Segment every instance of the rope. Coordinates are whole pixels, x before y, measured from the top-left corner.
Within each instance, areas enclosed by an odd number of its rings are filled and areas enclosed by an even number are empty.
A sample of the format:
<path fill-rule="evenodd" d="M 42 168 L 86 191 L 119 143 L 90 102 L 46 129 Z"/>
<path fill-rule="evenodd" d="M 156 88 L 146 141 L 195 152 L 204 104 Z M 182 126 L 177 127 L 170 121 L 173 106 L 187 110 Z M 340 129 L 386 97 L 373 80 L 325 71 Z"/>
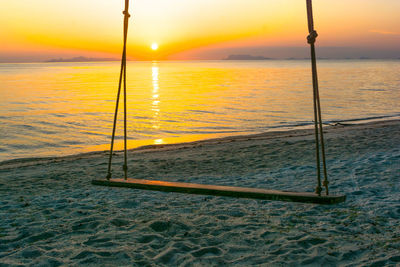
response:
<path fill-rule="evenodd" d="M 128 171 L 127 162 L 127 119 L 126 96 L 126 52 L 127 42 L 128 24 L 130 15 L 128 11 L 129 9 L 129 0 L 125 0 L 125 10 L 123 11 L 124 17 L 123 47 L 121 65 L 118 88 L 116 103 L 114 117 L 112 135 L 110 150 L 109 160 L 108 165 L 108 170 L 106 178 L 109 180 L 112 175 L 111 168 L 113 152 L 115 135 L 115 134 L 120 96 L 121 89 L 122 85 L 122 81 L 123 79 L 124 97 L 124 163 L 123 167 L 125 180 L 127 177 L 127 169 Z"/>
<path fill-rule="evenodd" d="M 320 155 L 320 142 L 321 144 L 321 152 L 324 177 L 323 186 L 325 187 L 326 195 L 329 195 L 328 184 L 329 184 L 327 175 L 326 164 L 325 149 L 323 131 L 321 109 L 318 84 L 317 67 L 316 63 L 315 42 L 318 35 L 314 28 L 312 5 L 312 0 L 306 0 L 307 8 L 308 26 L 309 34 L 307 37 L 307 41 L 310 45 L 311 51 L 312 75 L 313 89 L 314 123 L 315 129 L 316 151 L 317 173 L 317 182 L 316 193 L 320 196 L 322 191 L 321 182 Z M 107 179 L 110 179 L 112 175 L 111 168 L 115 135 L 116 126 L 119 104 L 120 95 L 123 79 L 124 99 L 124 162 L 123 167 L 125 180 L 127 177 L 127 172 L 128 168 L 127 163 L 127 119 L 126 74 L 126 57 L 127 37 L 129 17 L 130 17 L 129 10 L 129 0 L 125 0 L 125 10 L 123 11 L 124 17 L 124 28 L 123 49 L 117 96 L 114 117 L 110 152 L 108 166 Z"/>
<path fill-rule="evenodd" d="M 328 181 L 326 165 L 325 148 L 323 131 L 321 109 L 318 84 L 318 80 L 316 60 L 315 46 L 315 42 L 318 35 L 314 28 L 314 24 L 312 6 L 312 0 L 306 0 L 307 8 L 308 26 L 309 34 L 307 37 L 307 42 L 310 44 L 311 52 L 312 74 L 313 90 L 314 121 L 315 130 L 316 150 L 317 176 L 317 182 L 316 193 L 320 196 L 322 191 L 321 182 L 320 155 L 320 146 L 321 148 L 321 152 L 323 169 L 324 177 L 323 185 L 325 188 L 326 195 L 329 195 L 329 191 L 328 187 L 329 181 Z"/>

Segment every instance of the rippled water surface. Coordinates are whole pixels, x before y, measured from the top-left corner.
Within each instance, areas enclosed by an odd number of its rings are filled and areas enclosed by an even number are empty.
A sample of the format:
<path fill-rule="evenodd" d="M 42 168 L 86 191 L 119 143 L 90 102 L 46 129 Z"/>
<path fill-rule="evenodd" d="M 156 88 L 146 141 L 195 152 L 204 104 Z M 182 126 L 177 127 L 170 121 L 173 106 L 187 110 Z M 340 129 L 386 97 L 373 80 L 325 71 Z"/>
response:
<path fill-rule="evenodd" d="M 312 93 L 309 61 L 199 61 L 193 62 L 129 62 L 127 67 L 128 89 L 128 122 L 129 148 L 145 144 L 155 144 L 195 140 L 221 136 L 263 132 L 274 128 L 308 124 L 312 122 Z M 63 155 L 102 149 L 107 149 L 110 138 L 120 66 L 118 62 L 98 62 L 94 63 L 45 63 L 23 64 L 0 64 L 0 161 L 15 158 Z M 345 60 L 341 61 L 319 61 L 319 72 L 321 101 L 324 121 L 331 121 L 400 115 L 400 61 Z M 120 112 L 118 126 L 117 147 L 121 147 L 123 120 Z"/>

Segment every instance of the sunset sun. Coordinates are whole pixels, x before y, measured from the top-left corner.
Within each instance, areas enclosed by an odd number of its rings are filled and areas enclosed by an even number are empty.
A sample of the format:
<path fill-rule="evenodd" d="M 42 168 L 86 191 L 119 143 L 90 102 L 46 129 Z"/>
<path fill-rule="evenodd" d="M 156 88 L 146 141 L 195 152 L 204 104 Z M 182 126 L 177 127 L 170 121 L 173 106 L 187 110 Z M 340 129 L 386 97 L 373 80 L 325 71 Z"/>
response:
<path fill-rule="evenodd" d="M 157 50 L 159 46 L 158 45 L 157 43 L 152 43 L 151 45 L 151 49 L 155 51 L 156 50 Z"/>

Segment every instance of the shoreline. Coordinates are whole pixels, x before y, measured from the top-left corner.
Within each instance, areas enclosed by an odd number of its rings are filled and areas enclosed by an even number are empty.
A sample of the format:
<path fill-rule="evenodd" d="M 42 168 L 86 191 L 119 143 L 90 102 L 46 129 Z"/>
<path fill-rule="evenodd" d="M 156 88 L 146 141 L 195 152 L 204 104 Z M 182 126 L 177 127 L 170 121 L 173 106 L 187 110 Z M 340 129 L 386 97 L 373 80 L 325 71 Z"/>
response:
<path fill-rule="evenodd" d="M 153 144 L 143 145 L 128 149 L 128 152 L 132 154 L 162 151 L 178 150 L 184 148 L 191 148 L 204 145 L 214 145 L 239 141 L 265 140 L 272 139 L 290 139 L 304 137 L 314 137 L 314 125 L 299 125 L 292 127 L 279 127 L 274 128 L 270 131 L 254 134 L 249 134 L 228 136 L 212 138 L 186 142 L 159 144 Z M 0 170 L 4 170 L 47 163 L 65 161 L 71 161 L 86 158 L 97 158 L 101 157 L 108 158 L 109 150 L 95 150 L 87 152 L 62 156 L 31 158 L 33 157 L 12 159 L 8 160 L 0 161 Z M 324 134 L 328 136 L 333 133 L 341 133 L 350 128 L 357 130 L 387 126 L 400 123 L 400 116 L 381 116 L 379 117 L 331 122 L 324 123 Z M 114 153 L 118 155 L 123 153 L 123 150 L 114 150 Z"/>

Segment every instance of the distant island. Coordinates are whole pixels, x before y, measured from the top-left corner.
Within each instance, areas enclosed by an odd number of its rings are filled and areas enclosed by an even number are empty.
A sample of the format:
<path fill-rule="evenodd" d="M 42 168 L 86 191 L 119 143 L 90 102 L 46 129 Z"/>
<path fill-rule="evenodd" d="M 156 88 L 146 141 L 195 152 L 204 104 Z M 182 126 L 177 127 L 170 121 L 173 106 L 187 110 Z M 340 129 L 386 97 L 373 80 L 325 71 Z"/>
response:
<path fill-rule="evenodd" d="M 223 60 L 271 60 L 274 58 L 269 58 L 261 56 L 255 56 L 244 54 L 232 54 L 234 55 L 230 55 L 226 58 Z"/>
<path fill-rule="evenodd" d="M 262 56 L 256 56 L 245 54 L 232 54 L 222 60 L 310 60 L 310 57 L 298 57 L 278 58 L 270 58 Z M 376 60 L 380 58 L 374 58 L 365 56 L 361 56 L 359 57 L 342 57 L 344 58 L 337 57 L 339 58 L 319 57 L 316 59 L 320 60 Z M 396 59 L 396 58 L 394 58 L 392 59 Z"/>
<path fill-rule="evenodd" d="M 89 58 L 81 56 L 77 57 L 63 59 L 65 58 L 51 59 L 44 62 L 90 62 L 107 61 L 118 61 L 118 59 L 110 58 Z"/>

